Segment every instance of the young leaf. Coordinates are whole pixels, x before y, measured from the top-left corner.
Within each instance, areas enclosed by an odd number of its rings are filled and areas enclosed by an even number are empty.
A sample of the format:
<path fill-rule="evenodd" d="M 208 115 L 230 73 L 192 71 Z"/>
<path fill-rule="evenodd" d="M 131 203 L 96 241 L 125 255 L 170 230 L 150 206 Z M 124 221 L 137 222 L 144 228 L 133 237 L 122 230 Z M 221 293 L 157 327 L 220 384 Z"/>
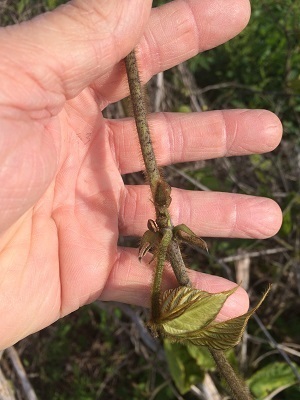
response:
<path fill-rule="evenodd" d="M 185 336 L 187 332 L 191 332 L 196 331 L 206 326 L 215 319 L 227 298 L 236 290 L 238 285 L 231 290 L 219 293 L 213 294 L 203 291 L 186 287 L 181 287 L 165 292 L 162 299 L 160 319 L 159 321 L 165 333 L 172 335 Z"/>
<path fill-rule="evenodd" d="M 238 317 L 230 319 L 226 321 L 219 323 L 214 322 L 205 328 L 196 332 L 189 333 L 188 337 L 188 341 L 196 345 L 205 345 L 209 347 L 213 348 L 217 350 L 226 350 L 233 347 L 237 345 L 241 339 L 246 326 L 249 319 L 253 314 L 259 307 L 265 298 L 267 294 L 270 289 L 268 289 L 259 302 L 252 310 Z"/>
<path fill-rule="evenodd" d="M 269 288 L 260 301 L 251 311 L 241 316 L 218 323 L 214 320 L 226 300 L 237 288 L 238 286 L 230 290 L 215 294 L 185 287 L 180 287 L 176 289 L 166 291 L 163 296 L 162 300 L 160 317 L 158 323 L 152 322 L 152 326 L 164 336 L 173 341 L 182 343 L 207 346 L 219 350 L 225 350 L 235 346 L 240 340 L 249 319 L 262 303 L 270 289 Z"/>
<path fill-rule="evenodd" d="M 174 235 L 180 240 L 188 244 L 197 246 L 207 251 L 208 253 L 208 248 L 206 243 L 203 239 L 199 237 L 184 224 L 181 224 L 174 227 L 173 230 Z"/>
<path fill-rule="evenodd" d="M 159 234 L 150 230 L 147 230 L 144 234 L 141 240 L 141 242 L 139 248 L 139 253 L 138 255 L 139 261 L 152 249 L 156 247 L 159 239 Z"/>

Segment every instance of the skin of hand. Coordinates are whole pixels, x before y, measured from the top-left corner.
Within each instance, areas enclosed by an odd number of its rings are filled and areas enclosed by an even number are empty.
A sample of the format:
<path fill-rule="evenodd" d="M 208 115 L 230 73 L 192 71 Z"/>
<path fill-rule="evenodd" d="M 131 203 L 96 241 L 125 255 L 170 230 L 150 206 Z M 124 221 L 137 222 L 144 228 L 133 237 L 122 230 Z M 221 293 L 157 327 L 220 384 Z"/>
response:
<path fill-rule="evenodd" d="M 0 29 L 0 206 L 1 214 L 0 233 L 0 348 L 5 348 L 28 335 L 49 325 L 59 318 L 96 299 L 148 306 L 153 270 L 147 259 L 140 264 L 135 249 L 117 247 L 118 235 L 143 235 L 149 218 L 154 218 L 148 186 L 124 186 L 121 175 L 143 169 L 137 136 L 133 119 L 105 120 L 100 113 L 107 105 L 129 95 L 123 58 L 137 45 L 137 55 L 143 83 L 155 74 L 234 37 L 246 26 L 250 15 L 249 0 L 176 0 L 151 11 L 151 0 L 89 0 L 75 0 L 28 22 Z M 268 152 L 278 145 L 282 132 L 281 123 L 275 115 L 265 110 L 228 110 L 186 114 L 159 113 L 149 116 L 155 151 L 161 165 L 216 157 Z M 173 189 L 171 211 L 174 224 L 184 223 L 201 236 L 256 238 L 262 239 L 275 234 L 281 225 L 281 211 L 276 203 L 268 199 L 235 194 L 188 191 Z M 230 288 L 235 284 L 219 277 L 191 271 L 190 277 L 195 287 L 215 293 Z M 222 320 L 245 313 L 248 308 L 248 295 L 240 288 L 227 301 L 218 318 Z M 167 268 L 164 287 L 175 287 L 176 283 L 171 271 Z"/>

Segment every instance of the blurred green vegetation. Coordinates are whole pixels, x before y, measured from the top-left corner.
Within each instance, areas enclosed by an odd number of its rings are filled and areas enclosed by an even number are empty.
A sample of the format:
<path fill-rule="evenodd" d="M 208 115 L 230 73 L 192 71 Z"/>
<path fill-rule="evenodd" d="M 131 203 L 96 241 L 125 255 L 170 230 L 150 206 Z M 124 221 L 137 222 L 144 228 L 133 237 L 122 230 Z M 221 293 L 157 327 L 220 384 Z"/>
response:
<path fill-rule="evenodd" d="M 248 27 L 237 37 L 221 46 L 195 57 L 189 61 L 190 68 L 194 73 L 200 87 L 228 83 L 224 88 L 210 91 L 207 96 L 210 104 L 213 108 L 264 108 L 276 112 L 284 124 L 286 134 L 291 134 L 297 137 L 298 145 L 300 139 L 298 135 L 300 103 L 300 27 L 299 23 L 300 9 L 300 3 L 292 0 L 252 0 L 252 15 Z"/>
<path fill-rule="evenodd" d="M 81 309 L 46 329 L 24 340 L 22 346 L 22 360 L 39 399 L 48 400 L 61 400 L 65 399 L 84 400 L 93 400 L 98 398 L 118 400 L 127 399 L 138 400 L 142 398 L 149 398 L 153 390 L 151 383 L 153 378 L 152 369 L 152 362 L 158 362 L 154 359 L 146 364 L 143 358 L 134 349 L 127 331 L 131 327 L 124 319 L 120 310 L 116 307 L 110 312 L 100 309 L 95 304 L 81 308 Z M 171 399 L 172 393 L 168 387 L 163 386 L 155 399 Z M 158 375 L 155 379 L 155 384 L 159 386 L 163 383 L 163 378 Z"/>
<path fill-rule="evenodd" d="M 14 1 L 6 0 L 2 0 L 0 3 L 0 25 L 5 26 L 21 22 L 29 19 L 44 12 L 53 10 L 53 9 L 62 4 L 68 2 L 65 0 L 43 0 L 39 1 L 33 0 L 18 0 Z"/>
<path fill-rule="evenodd" d="M 176 67 L 164 73 L 165 85 L 168 97 L 163 108 L 184 112 L 195 110 L 190 96 L 195 95 L 204 110 L 239 108 L 264 108 L 275 112 L 283 122 L 284 134 L 282 143 L 276 151 L 268 154 L 205 161 L 201 164 L 175 166 L 195 181 L 170 174 L 170 182 L 190 190 L 197 189 L 196 181 L 212 190 L 236 192 L 271 197 L 279 203 L 284 213 L 283 225 L 278 235 L 266 241 L 233 239 L 229 240 L 209 239 L 210 257 L 187 249 L 187 263 L 194 268 L 199 268 L 199 264 L 207 266 L 206 272 L 228 277 L 228 268 L 234 276 L 234 263 L 226 259 L 242 254 L 257 254 L 251 258 L 249 292 L 254 303 L 269 282 L 273 283 L 272 291 L 259 313 L 263 322 L 277 341 L 299 351 L 300 333 L 299 297 L 300 291 L 300 137 L 299 133 L 300 119 L 300 2 L 292 0 L 252 0 L 252 15 L 249 25 L 240 35 L 221 46 L 198 55 L 186 63 L 194 81 L 192 87 L 187 87 Z M 164 373 L 165 365 L 148 355 L 132 337 L 134 329 L 126 316 L 118 309 L 104 311 L 92 305 L 85 307 L 44 330 L 22 341 L 18 346 L 24 364 L 39 398 L 44 400 L 93 399 L 174 399 L 179 397 Z M 242 369 L 257 398 L 262 399 L 278 388 L 278 383 L 288 386 L 272 398 L 286 400 L 299 398 L 300 394 L 290 367 L 267 341 L 255 321 L 251 320 L 248 329 L 247 359 Z M 189 391 L 189 386 L 203 377 L 205 372 L 213 370 L 209 357 L 200 351 L 166 343 L 165 347 L 171 375 L 176 378 L 178 387 L 186 400 L 195 398 Z M 21 0 L 0 2 L 0 22 L 2 26 L 21 22 L 66 2 L 58 0 Z M 299 359 L 293 352 L 290 356 L 295 366 L 299 363 Z M 231 358 L 236 365 L 240 359 L 232 353 Z M 157 7 L 167 1 L 157 0 L 153 4 Z"/>

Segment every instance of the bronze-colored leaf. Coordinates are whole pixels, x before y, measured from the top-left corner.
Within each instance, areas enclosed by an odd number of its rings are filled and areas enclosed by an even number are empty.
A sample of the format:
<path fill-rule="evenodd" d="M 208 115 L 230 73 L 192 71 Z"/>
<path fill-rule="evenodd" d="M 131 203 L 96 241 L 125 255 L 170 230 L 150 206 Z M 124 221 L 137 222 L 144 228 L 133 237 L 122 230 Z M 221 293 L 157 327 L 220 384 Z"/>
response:
<path fill-rule="evenodd" d="M 171 335 L 185 335 L 186 332 L 198 330 L 206 326 L 213 321 L 227 299 L 238 287 L 238 285 L 231 290 L 213 294 L 203 291 L 186 287 L 181 287 L 167 291 L 163 294 L 161 306 L 159 323 L 162 327 L 163 331 Z"/>
<path fill-rule="evenodd" d="M 144 234 L 141 240 L 141 242 L 139 248 L 139 252 L 138 257 L 139 261 L 152 249 L 156 247 L 159 239 L 159 234 L 150 230 L 147 230 Z"/>
<path fill-rule="evenodd" d="M 259 302 L 252 310 L 238 317 L 230 319 L 226 321 L 219 323 L 213 323 L 204 329 L 197 332 L 190 332 L 188 336 L 188 341 L 194 344 L 199 345 L 205 345 L 212 348 L 219 350 L 225 350 L 233 347 L 238 344 L 242 336 L 246 326 L 249 319 L 259 307 L 264 300 L 270 290 L 270 286 Z"/>
<path fill-rule="evenodd" d="M 224 292 L 213 294 L 194 289 L 183 287 L 167 291 L 163 296 L 161 310 L 161 317 L 158 324 L 154 327 L 163 335 L 172 341 L 186 343 L 191 343 L 195 345 L 204 345 L 219 350 L 226 350 L 237 345 L 241 338 L 249 319 L 262 303 L 269 291 L 270 286 L 259 302 L 252 310 L 238 317 L 219 323 L 214 321 L 216 316 L 226 300 L 237 288 Z"/>
<path fill-rule="evenodd" d="M 203 239 L 199 237 L 189 228 L 184 224 L 181 224 L 174 227 L 173 230 L 174 235 L 180 240 L 188 244 L 196 246 L 201 248 L 207 251 L 208 253 L 208 248 L 206 243 Z"/>

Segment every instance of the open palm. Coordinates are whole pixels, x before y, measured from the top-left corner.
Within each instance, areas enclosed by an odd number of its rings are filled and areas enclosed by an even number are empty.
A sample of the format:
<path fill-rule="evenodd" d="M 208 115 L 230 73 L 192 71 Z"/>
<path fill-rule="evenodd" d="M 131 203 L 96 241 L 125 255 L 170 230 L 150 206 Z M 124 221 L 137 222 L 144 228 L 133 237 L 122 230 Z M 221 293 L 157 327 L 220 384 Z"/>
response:
<path fill-rule="evenodd" d="M 122 301 L 134 304 L 148 305 L 153 266 L 138 263 L 136 250 L 117 247 L 118 235 L 142 235 L 146 228 L 146 220 L 155 216 L 149 201 L 150 194 L 146 186 L 124 186 L 121 174 L 143 169 L 133 119 L 105 120 L 100 111 L 109 103 L 128 95 L 124 65 L 121 61 L 137 43 L 140 68 L 145 81 L 154 74 L 233 37 L 246 25 L 249 15 L 249 3 L 245 0 L 200 0 L 175 1 L 150 12 L 151 1 L 82 1 L 78 0 L 25 24 L 2 29 L 0 33 L 0 79 L 1 85 L 0 128 L 0 207 L 1 211 L 0 264 L 0 347 L 4 348 L 31 333 L 48 325 L 60 317 L 95 299 Z M 266 111 L 233 110 L 195 114 L 158 114 L 150 116 L 150 123 L 158 159 L 161 164 L 256 152 L 270 151 L 279 143 L 282 128 L 276 116 Z M 173 189 L 171 211 L 174 224 L 185 223 L 201 236 L 267 237 L 277 232 L 281 222 L 280 210 L 272 200 L 232 194 L 187 192 Z M 233 286 L 228 280 L 190 271 L 191 278 L 196 287 L 215 292 Z M 247 295 L 240 289 L 227 301 L 220 319 L 244 313 L 248 305 Z M 164 286 L 175 285 L 174 278 L 170 272 Z"/>

